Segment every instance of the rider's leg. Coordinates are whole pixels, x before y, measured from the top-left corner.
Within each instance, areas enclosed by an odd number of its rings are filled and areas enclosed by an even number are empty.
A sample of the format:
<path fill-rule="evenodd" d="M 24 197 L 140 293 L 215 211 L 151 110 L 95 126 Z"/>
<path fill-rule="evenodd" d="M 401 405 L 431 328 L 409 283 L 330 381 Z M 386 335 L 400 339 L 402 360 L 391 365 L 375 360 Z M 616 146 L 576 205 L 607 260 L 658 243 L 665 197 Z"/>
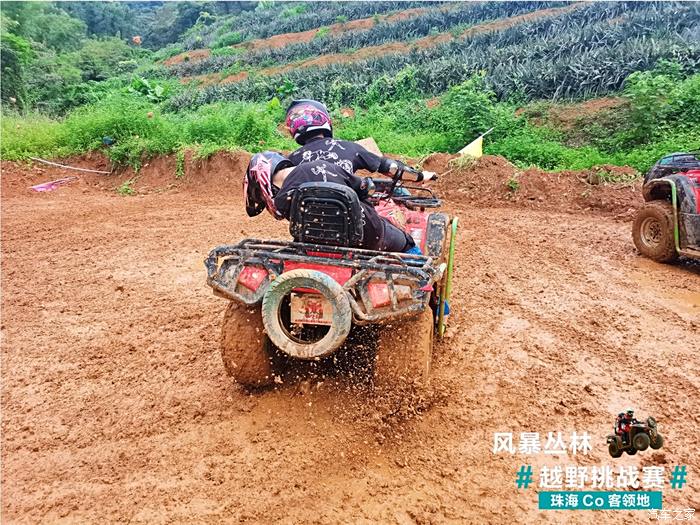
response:
<path fill-rule="evenodd" d="M 383 218 L 384 233 L 382 245 L 382 251 L 397 252 L 406 252 L 416 246 L 413 238 L 402 230 L 392 224 L 387 220 Z"/>

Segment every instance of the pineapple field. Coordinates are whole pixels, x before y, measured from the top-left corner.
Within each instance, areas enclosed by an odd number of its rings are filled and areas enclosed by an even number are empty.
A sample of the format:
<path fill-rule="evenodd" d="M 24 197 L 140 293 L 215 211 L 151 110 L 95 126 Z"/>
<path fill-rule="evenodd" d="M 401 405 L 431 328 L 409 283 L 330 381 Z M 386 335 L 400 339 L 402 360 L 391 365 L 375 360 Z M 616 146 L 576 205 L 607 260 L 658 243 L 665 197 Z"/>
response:
<path fill-rule="evenodd" d="M 694 513 L 700 506 L 697 416 L 699 396 L 700 265 L 687 257 L 666 265 L 641 257 L 632 240 L 632 222 L 644 204 L 643 177 L 665 154 L 700 151 L 700 10 L 698 2 L 192 1 L 167 2 L 0 2 L 1 83 L 0 162 L 0 335 L 0 509 L 3 523 L 432 523 L 645 523 L 661 516 L 661 509 L 602 508 L 593 512 L 544 510 L 541 498 L 558 491 L 662 492 L 664 512 Z M 251 389 L 232 378 L 219 350 L 228 303 L 211 292 L 203 262 L 212 248 L 246 239 L 291 239 L 289 223 L 247 212 L 242 187 L 253 155 L 269 150 L 288 155 L 299 147 L 286 127 L 286 110 L 294 99 L 316 99 L 328 106 L 334 138 L 361 142 L 439 179 L 422 184 L 441 199 L 441 211 L 458 218 L 446 335 L 434 341 L 429 385 L 418 394 L 379 389 L 373 378 L 379 360 L 373 325 L 333 356 L 291 367 L 265 388 Z M 654 416 L 665 439 L 663 446 L 611 458 L 606 440 L 619 413 L 632 407 L 640 419 Z M 547 450 L 557 434 L 590 438 L 590 451 Z M 683 487 L 668 484 L 674 466 L 688 467 Z M 529 487 L 519 476 L 527 465 L 535 475 Z M 514 443 L 499 451 L 497 437 L 509 434 Z M 536 434 L 543 448 L 527 450 Z"/>

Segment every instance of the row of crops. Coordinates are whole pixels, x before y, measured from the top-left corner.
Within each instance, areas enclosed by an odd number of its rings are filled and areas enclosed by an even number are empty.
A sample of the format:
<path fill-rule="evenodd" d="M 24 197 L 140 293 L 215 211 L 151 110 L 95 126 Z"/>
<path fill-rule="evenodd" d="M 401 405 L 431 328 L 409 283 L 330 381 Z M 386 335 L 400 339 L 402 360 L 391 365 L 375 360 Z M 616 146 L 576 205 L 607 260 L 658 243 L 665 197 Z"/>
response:
<path fill-rule="evenodd" d="M 374 1 L 358 2 L 285 2 L 270 3 L 269 7 L 246 12 L 216 22 L 208 26 L 196 29 L 186 35 L 183 42 L 184 48 L 189 50 L 205 47 L 217 47 L 222 44 L 228 45 L 259 38 L 267 38 L 271 36 L 285 33 L 306 31 L 339 22 L 360 19 L 420 6 L 423 2 Z"/>
<path fill-rule="evenodd" d="M 688 71 L 700 71 L 700 40 L 696 37 L 700 24 L 700 3 L 593 3 L 554 17 L 545 17 L 500 31 L 480 34 L 425 49 L 414 49 L 410 53 L 379 56 L 368 60 L 292 70 L 282 75 L 268 76 L 252 75 L 240 82 L 184 92 L 170 100 L 171 108 L 194 107 L 217 101 L 260 101 L 284 94 L 322 99 L 333 106 L 357 105 L 364 106 L 399 98 L 432 96 L 440 94 L 478 72 L 484 72 L 487 81 L 501 98 L 537 99 L 542 98 L 565 99 L 599 96 L 618 90 L 626 76 L 635 71 L 651 69 L 661 58 L 676 61 Z"/>
<path fill-rule="evenodd" d="M 271 48 L 248 51 L 238 55 L 228 56 L 215 56 L 192 63 L 184 62 L 172 69 L 171 74 L 178 76 L 192 76 L 221 71 L 232 67 L 241 68 L 266 66 L 287 63 L 297 60 L 326 54 L 350 51 L 360 48 L 398 41 L 404 42 L 439 32 L 450 31 L 456 36 L 470 26 L 483 22 L 517 15 L 560 4 L 537 2 L 491 2 L 487 3 L 466 3 L 438 8 L 433 7 L 406 19 L 394 21 L 380 21 L 367 30 L 341 32 L 337 34 L 328 34 L 315 38 L 311 41 L 288 45 L 282 48 Z"/>

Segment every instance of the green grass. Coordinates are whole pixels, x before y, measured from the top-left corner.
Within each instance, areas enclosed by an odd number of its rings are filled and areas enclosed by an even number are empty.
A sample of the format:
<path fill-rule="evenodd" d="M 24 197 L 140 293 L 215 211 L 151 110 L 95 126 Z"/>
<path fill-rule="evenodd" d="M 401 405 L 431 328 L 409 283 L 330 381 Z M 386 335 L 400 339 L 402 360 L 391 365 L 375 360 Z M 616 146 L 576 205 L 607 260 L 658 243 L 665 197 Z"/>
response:
<path fill-rule="evenodd" d="M 119 195 L 126 196 L 131 196 L 136 193 L 133 187 L 135 181 L 134 179 L 130 179 L 125 181 L 118 187 L 116 191 Z"/>
<path fill-rule="evenodd" d="M 0 154 L 3 160 L 23 160 L 30 156 L 50 158 L 67 156 L 103 148 L 102 137 L 110 137 L 115 143 L 105 150 L 111 160 L 118 165 L 129 165 L 138 170 L 144 159 L 156 155 L 174 153 L 186 147 L 211 152 L 218 150 L 243 149 L 250 151 L 260 151 L 264 149 L 294 149 L 294 142 L 277 131 L 279 109 L 273 111 L 264 106 L 249 104 L 217 104 L 200 108 L 195 112 L 163 113 L 158 106 L 135 95 L 119 93 L 73 112 L 64 120 L 54 120 L 36 115 L 21 117 L 7 115 L 2 120 L 2 140 L 0 144 Z"/>
<path fill-rule="evenodd" d="M 700 75 L 694 75 L 671 92 L 665 83 L 645 81 L 643 93 L 638 97 L 633 84 L 626 93 L 630 103 L 610 110 L 620 112 L 577 124 L 580 128 L 566 131 L 531 124 L 527 117 L 541 117 L 547 112 L 544 105 L 533 106 L 521 116 L 515 116 L 515 106 L 500 101 L 483 85 L 483 77 L 475 77 L 449 90 L 435 107 L 430 108 L 412 92 L 411 71 L 407 71 L 402 80 L 392 88 L 402 90 L 404 100 L 373 105 L 367 109 L 355 108 L 354 118 L 333 114 L 336 137 L 351 140 L 373 137 L 383 152 L 416 158 L 435 152 L 455 152 L 489 128 L 495 129 L 485 140 L 485 153 L 501 155 L 520 167 L 536 166 L 545 170 L 581 170 L 604 164 L 629 165 L 642 173 L 667 152 L 700 149 L 700 129 L 682 116 L 698 104 Z M 60 157 L 103 148 L 102 137 L 111 137 L 116 142 L 105 150 L 114 163 L 139 169 L 143 161 L 150 156 L 173 153 L 178 155 L 177 176 L 184 174 L 184 149 L 192 149 L 196 157 L 205 158 L 220 150 L 244 150 L 255 152 L 269 149 L 287 151 L 296 149 L 297 145 L 277 128 L 284 118 L 284 105 L 276 99 L 260 104 L 223 102 L 202 106 L 195 110 L 163 111 L 161 103 L 152 102 L 140 94 L 116 90 L 100 101 L 77 109 L 60 121 L 37 115 L 3 115 L 0 154 L 4 160 L 20 160 L 30 157 Z M 656 104 L 656 98 L 663 97 L 665 113 L 654 113 L 655 130 L 645 135 L 639 131 L 650 127 L 638 106 L 640 99 L 647 107 Z M 575 147 L 569 144 L 573 135 L 583 143 Z"/>
<path fill-rule="evenodd" d="M 55 157 L 64 145 L 63 130 L 61 123 L 44 116 L 34 114 L 30 114 L 23 117 L 12 115 L 3 115 L 1 121 L 2 140 L 0 140 L 0 151 L 3 160 L 18 160 L 25 159 L 31 156 L 42 156 Z"/>
<path fill-rule="evenodd" d="M 176 154 L 176 167 L 175 178 L 179 179 L 185 176 L 185 152 L 183 149 L 179 149 Z"/>
<path fill-rule="evenodd" d="M 506 184 L 507 188 L 513 193 L 516 193 L 520 187 L 520 184 L 515 174 L 508 179 L 508 180 Z"/>

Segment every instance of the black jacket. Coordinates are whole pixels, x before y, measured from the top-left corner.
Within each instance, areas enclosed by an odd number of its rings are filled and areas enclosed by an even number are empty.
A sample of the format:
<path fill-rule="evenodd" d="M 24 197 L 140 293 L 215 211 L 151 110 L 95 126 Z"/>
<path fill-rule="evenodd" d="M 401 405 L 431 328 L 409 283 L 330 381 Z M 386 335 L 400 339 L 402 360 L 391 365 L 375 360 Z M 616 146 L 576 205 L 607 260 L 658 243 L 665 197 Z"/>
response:
<path fill-rule="evenodd" d="M 373 172 L 387 173 L 391 160 L 373 153 L 362 146 L 353 142 L 322 137 L 311 140 L 288 156 L 289 160 L 296 166 L 309 162 L 322 161 L 337 165 L 351 175 L 361 169 Z"/>
<path fill-rule="evenodd" d="M 383 220 L 378 214 L 372 205 L 364 200 L 366 193 L 362 188 L 362 179 L 345 170 L 338 165 L 320 160 L 306 162 L 294 168 L 286 178 L 282 186 L 274 198 L 275 206 L 284 219 L 290 220 L 291 205 L 294 193 L 298 187 L 307 182 L 330 182 L 345 185 L 354 190 L 360 198 L 360 203 L 364 213 L 363 240 L 361 247 L 374 250 L 381 250 L 384 233 L 384 227 Z"/>

